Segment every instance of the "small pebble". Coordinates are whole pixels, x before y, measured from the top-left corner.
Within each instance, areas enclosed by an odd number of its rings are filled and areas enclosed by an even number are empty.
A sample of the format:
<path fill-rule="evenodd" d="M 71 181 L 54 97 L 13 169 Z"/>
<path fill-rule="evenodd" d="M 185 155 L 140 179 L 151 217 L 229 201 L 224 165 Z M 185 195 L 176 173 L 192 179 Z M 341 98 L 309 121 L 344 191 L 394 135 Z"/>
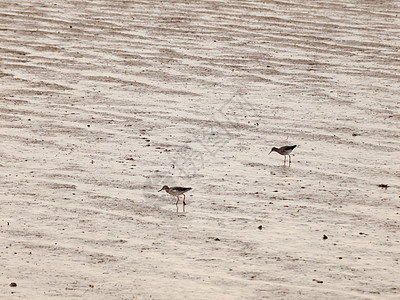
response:
<path fill-rule="evenodd" d="M 318 283 L 323 283 L 323 281 L 315 279 L 312 280 Z"/>
<path fill-rule="evenodd" d="M 328 238 L 324 233 L 323 238 L 324 240 L 328 239 Z"/>
<path fill-rule="evenodd" d="M 11 282 L 9 286 L 12 287 L 17 287 L 17 284 L 15 282 Z"/>
<path fill-rule="evenodd" d="M 262 230 L 263 228 L 263 226 L 261 225 L 257 227 L 259 228 L 257 229 Z"/>

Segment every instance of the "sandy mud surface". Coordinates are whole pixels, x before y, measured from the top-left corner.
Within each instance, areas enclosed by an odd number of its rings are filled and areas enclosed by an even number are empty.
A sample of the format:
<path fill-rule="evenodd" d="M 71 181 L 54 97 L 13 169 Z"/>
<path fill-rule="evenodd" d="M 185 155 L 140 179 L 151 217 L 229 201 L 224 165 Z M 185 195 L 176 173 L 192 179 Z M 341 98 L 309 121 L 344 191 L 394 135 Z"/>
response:
<path fill-rule="evenodd" d="M 20 1 L 2 0 L 0 6 L 0 299 L 321 299 L 400 299 L 399 169 L 400 6 L 398 1 L 76 1 Z M 185 212 L 180 203 L 177 213 L 174 197 L 157 191 L 164 185 L 193 187 L 187 195 Z M 277 153 L 268 154 L 272 146 L 297 145 L 290 165 Z"/>

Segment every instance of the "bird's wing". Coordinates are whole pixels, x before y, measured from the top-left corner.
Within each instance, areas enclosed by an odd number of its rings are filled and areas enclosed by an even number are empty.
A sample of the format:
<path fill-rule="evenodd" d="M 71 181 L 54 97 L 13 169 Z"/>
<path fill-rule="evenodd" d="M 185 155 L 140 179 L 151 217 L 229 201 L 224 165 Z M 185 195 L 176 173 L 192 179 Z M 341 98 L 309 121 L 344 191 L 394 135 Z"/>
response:
<path fill-rule="evenodd" d="M 174 187 L 173 189 L 180 192 L 186 192 L 192 189 L 193 188 L 179 187 Z"/>

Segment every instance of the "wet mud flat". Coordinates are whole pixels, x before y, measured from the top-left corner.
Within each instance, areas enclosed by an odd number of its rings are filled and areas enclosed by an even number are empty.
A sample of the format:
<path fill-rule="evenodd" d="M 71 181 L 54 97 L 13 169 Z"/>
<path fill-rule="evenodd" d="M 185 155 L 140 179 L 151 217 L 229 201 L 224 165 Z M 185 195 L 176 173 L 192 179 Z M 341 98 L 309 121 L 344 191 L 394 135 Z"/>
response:
<path fill-rule="evenodd" d="M 194 1 L 6 1 L 0 3 L 0 179 L 1 295 L 6 298 L 173 299 L 397 299 L 399 294 L 399 174 L 399 141 L 400 39 L 399 4 L 395 2 L 355 1 Z M 193 187 L 186 195 L 186 207 L 175 206 L 176 198 L 157 191 L 164 185 Z M 290 165 L 277 153 L 268 154 L 272 147 L 296 144 Z"/>

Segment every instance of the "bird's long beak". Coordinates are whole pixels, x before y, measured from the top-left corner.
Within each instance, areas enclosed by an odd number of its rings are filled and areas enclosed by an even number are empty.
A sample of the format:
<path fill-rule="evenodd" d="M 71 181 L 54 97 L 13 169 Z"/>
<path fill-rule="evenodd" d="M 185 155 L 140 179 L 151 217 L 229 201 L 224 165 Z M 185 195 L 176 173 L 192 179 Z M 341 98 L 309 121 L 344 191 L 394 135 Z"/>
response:
<path fill-rule="evenodd" d="M 164 189 L 160 189 L 158 192 L 162 191 Z"/>
<path fill-rule="evenodd" d="M 271 150 L 268 155 L 273 151 Z"/>

